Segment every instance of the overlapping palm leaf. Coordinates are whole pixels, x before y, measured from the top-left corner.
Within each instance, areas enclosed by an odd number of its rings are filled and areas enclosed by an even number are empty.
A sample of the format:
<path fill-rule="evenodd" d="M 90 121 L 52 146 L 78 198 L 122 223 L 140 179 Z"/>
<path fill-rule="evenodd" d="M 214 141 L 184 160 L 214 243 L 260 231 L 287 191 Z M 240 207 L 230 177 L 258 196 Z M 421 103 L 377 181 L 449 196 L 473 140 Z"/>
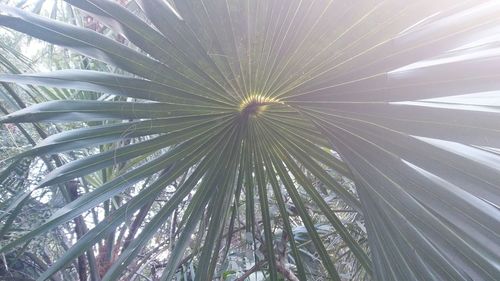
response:
<path fill-rule="evenodd" d="M 500 4 L 496 1 L 379 1 L 221 0 L 137 1 L 144 14 L 137 16 L 115 2 L 100 0 L 70 0 L 66 1 L 97 18 L 131 42 L 127 46 L 96 32 L 48 19 L 7 6 L 1 6 L 0 24 L 121 68 L 127 75 L 80 70 L 65 70 L 46 73 L 16 75 L 0 74 L 1 81 L 100 92 L 126 97 L 128 101 L 57 101 L 36 105 L 1 118 L 1 122 L 124 120 L 119 122 L 68 131 L 51 136 L 18 157 L 32 157 L 99 145 L 119 140 L 150 136 L 147 140 L 72 162 L 49 173 L 40 188 L 83 176 L 103 168 L 144 155 L 162 152 L 157 158 L 127 172 L 65 206 L 40 227 L 2 248 L 3 253 L 99 204 L 152 174 L 158 177 L 102 223 L 93 228 L 40 278 L 50 276 L 151 200 L 170 183 L 190 170 L 189 177 L 110 268 L 103 280 L 115 280 L 188 194 L 195 192 L 182 221 L 183 228 L 162 278 L 167 281 L 173 276 L 193 233 L 204 238 L 196 274 L 198 280 L 209 280 L 213 274 L 221 243 L 222 230 L 229 224 L 233 202 L 244 192 L 246 198 L 248 229 L 253 229 L 256 201 L 262 218 L 268 259 L 273 260 L 272 228 L 268 201 L 272 195 L 278 202 L 286 228 L 290 229 L 279 185 L 283 185 L 298 211 L 331 280 L 341 280 L 296 189 L 303 189 L 321 210 L 363 266 L 376 280 L 498 280 L 500 276 L 500 157 L 500 113 L 495 104 L 472 105 L 445 97 L 469 94 L 469 101 L 483 92 L 500 90 L 500 61 L 497 36 L 500 23 Z M 303 171 L 307 170 L 355 209 L 363 213 L 369 237 L 370 257 L 355 241 Z M 325 167 L 355 181 L 357 194 L 353 194 L 335 181 Z M 290 242 L 300 278 L 306 278 L 293 238 Z M 196 231 L 203 213 L 210 219 L 206 231 Z M 276 265 L 269 262 L 271 280 L 277 279 Z"/>

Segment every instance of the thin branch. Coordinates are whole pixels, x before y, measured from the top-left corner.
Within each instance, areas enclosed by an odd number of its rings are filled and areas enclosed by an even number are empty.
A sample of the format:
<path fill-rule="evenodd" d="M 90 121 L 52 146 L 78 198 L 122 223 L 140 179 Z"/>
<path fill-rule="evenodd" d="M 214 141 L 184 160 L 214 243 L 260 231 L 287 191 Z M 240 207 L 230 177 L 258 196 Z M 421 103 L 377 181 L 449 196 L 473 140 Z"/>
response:
<path fill-rule="evenodd" d="M 260 270 L 262 266 L 266 264 L 266 261 L 259 261 L 252 267 L 246 271 L 245 272 L 243 275 L 236 279 L 234 280 L 237 281 L 243 281 L 253 273 L 258 271 Z"/>

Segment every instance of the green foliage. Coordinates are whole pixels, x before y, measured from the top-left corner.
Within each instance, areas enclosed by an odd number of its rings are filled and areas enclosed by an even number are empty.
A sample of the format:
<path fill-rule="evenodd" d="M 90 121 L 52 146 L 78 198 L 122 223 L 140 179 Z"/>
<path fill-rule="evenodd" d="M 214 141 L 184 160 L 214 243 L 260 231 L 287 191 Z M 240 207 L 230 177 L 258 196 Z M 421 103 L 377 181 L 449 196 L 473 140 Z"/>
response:
<path fill-rule="evenodd" d="M 415 280 L 497 280 L 500 273 L 500 226 L 499 127 L 497 106 L 488 104 L 482 107 L 453 97 L 465 94 L 481 97 L 482 92 L 499 90 L 499 56 L 493 52 L 494 43 L 480 43 L 499 25 L 500 5 L 492 1 L 482 4 L 471 1 L 390 1 L 208 0 L 137 0 L 124 5 L 109 0 L 67 0 L 95 24 L 82 27 L 43 17 L 8 5 L 1 5 L 0 25 L 82 54 L 82 67 L 64 66 L 72 70 L 21 74 L 9 70 L 0 75 L 0 81 L 45 88 L 28 87 L 26 91 L 48 100 L 0 117 L 0 123 L 53 122 L 67 127 L 4 162 L 12 164 L 27 158 L 44 159 L 58 166 L 6 207 L 0 233 L 10 232 L 35 192 L 58 187 L 66 202 L 45 221 L 2 245 L 0 252 L 7 253 L 73 220 L 76 226 L 84 224 L 82 214 L 94 213 L 93 228 L 78 233 L 76 242 L 38 277 L 41 281 L 55 276 L 76 258 L 88 260 L 92 280 L 113 280 L 136 273 L 148 247 L 168 248 L 166 261 L 161 266 L 160 280 L 207 280 L 245 272 L 252 265 L 271 280 L 341 280 L 346 279 Z M 251 254 L 234 260 L 242 263 L 241 272 L 223 265 L 237 239 Z M 159 233 L 169 236 L 165 243 L 151 243 Z M 96 265 L 95 246 L 105 262 Z M 0 178 L 8 178 L 12 169 L 4 169 Z M 79 190 L 69 185 L 79 178 Z M 66 124 L 80 120 L 76 129 Z M 132 235 L 122 244 L 126 232 Z"/>

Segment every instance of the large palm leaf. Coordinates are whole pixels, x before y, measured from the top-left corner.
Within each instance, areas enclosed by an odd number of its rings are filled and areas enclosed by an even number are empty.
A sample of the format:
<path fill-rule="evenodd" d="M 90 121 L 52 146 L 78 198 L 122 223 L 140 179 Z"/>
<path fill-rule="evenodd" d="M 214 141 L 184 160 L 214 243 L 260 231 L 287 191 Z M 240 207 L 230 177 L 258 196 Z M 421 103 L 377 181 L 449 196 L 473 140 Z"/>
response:
<path fill-rule="evenodd" d="M 130 74 L 118 74 L 80 70 L 18 75 L 0 74 L 1 81 L 101 92 L 126 97 L 128 101 L 57 101 L 35 105 L 1 118 L 1 122 L 124 120 L 65 132 L 51 136 L 14 159 L 57 153 L 127 139 L 143 140 L 117 149 L 74 161 L 54 170 L 39 185 L 39 189 L 83 176 L 112 165 L 146 155 L 158 155 L 154 160 L 135 167 L 65 206 L 44 224 L 2 248 L 3 253 L 107 200 L 145 178 L 157 174 L 157 179 L 90 231 L 40 278 L 50 276 L 156 197 L 164 187 L 189 171 L 189 176 L 107 272 L 105 280 L 115 280 L 186 196 L 195 192 L 183 216 L 182 230 L 162 278 L 171 279 L 194 232 L 204 240 L 196 275 L 198 280 L 209 280 L 214 273 L 224 227 L 230 224 L 234 202 L 245 193 L 248 230 L 254 233 L 256 212 L 262 216 L 267 257 L 272 281 L 277 277 L 268 196 L 276 198 L 286 231 L 292 232 L 282 197 L 290 196 L 331 280 L 341 280 L 297 189 L 303 189 L 328 219 L 364 267 L 376 280 L 498 280 L 500 276 L 500 204 L 498 155 L 500 128 L 498 109 L 493 104 L 474 105 L 474 97 L 499 89 L 500 62 L 497 50 L 500 7 L 498 1 L 323 1 L 181 0 L 170 3 L 162 0 L 137 0 L 143 14 L 138 16 L 112 1 L 95 0 L 66 1 L 94 16 L 131 42 L 127 46 L 96 32 L 48 19 L 3 5 L 0 24 L 115 66 Z M 352 237 L 303 171 L 313 175 L 364 216 L 369 238 L 371 260 Z M 342 187 L 325 167 L 355 181 L 357 195 Z M 300 279 L 307 278 L 293 237 L 290 241 Z M 196 230 L 203 215 L 210 219 L 206 231 Z M 9 219 L 0 232 L 6 232 L 13 220 Z M 22 199 L 12 214 L 21 211 Z M 470 93 L 466 98 L 447 98 Z"/>

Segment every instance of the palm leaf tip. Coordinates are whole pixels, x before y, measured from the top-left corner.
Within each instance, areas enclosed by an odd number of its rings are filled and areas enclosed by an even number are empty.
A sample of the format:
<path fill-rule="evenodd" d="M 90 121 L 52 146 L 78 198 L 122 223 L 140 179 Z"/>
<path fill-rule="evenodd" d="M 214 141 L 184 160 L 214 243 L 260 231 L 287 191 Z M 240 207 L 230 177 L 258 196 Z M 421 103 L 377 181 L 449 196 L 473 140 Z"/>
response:
<path fill-rule="evenodd" d="M 65 70 L 36 74 L 0 74 L 0 81 L 76 91 L 81 98 L 39 103 L 0 118 L 0 123 L 56 122 L 65 129 L 15 158 L 59 154 L 63 160 L 74 156 L 63 152 L 78 150 L 74 161 L 51 171 L 41 185 L 63 187 L 66 181 L 77 177 L 86 185 L 86 193 L 61 208 L 55 216 L 1 248 L 10 250 L 76 217 L 101 208 L 106 209 L 106 220 L 98 220 L 41 278 L 64 272 L 66 265 L 96 244 L 115 239 L 110 233 L 126 233 L 135 211 L 144 210 L 144 228 L 124 247 L 117 242 L 117 259 L 103 274 L 104 281 L 120 278 L 153 247 L 152 237 L 168 237 L 163 280 L 171 279 L 190 263 L 196 268 L 196 280 L 208 280 L 217 275 L 237 239 L 234 229 L 244 229 L 248 246 L 255 252 L 250 263 L 276 280 L 280 274 L 307 280 L 320 272 L 326 280 L 340 280 L 344 276 L 382 280 L 497 280 L 500 275 L 500 224 L 499 125 L 496 99 L 479 106 L 470 100 L 499 90 L 497 38 L 491 35 L 500 22 L 500 5 L 495 1 L 382 1 L 315 1 L 137 0 L 124 5 L 108 0 L 74 0 L 68 2 L 103 29 L 92 30 L 50 19 L 7 5 L 1 5 L 0 25 L 81 53 L 105 65 L 101 70 Z M 302 244 L 295 238 L 285 241 L 285 255 L 277 245 L 275 229 L 290 233 L 303 224 L 309 240 Z M 7 206 L 1 233 L 11 231 L 30 196 L 24 195 L 21 206 Z M 331 225 L 334 239 L 320 232 L 319 223 Z M 67 122 L 82 121 L 85 127 L 72 130 Z M 342 257 L 353 256 L 355 266 L 344 266 Z M 297 214 L 286 214 L 286 204 L 293 204 Z M 341 205 L 357 216 L 341 215 L 346 210 L 333 211 Z M 0 176 L 4 180 L 11 169 L 4 170 Z M 294 263 L 296 270 L 282 271 Z M 104 72 L 114 66 L 117 73 Z M 24 88 L 39 94 L 35 87 Z M 162 228 L 173 228 L 167 235 Z"/>

